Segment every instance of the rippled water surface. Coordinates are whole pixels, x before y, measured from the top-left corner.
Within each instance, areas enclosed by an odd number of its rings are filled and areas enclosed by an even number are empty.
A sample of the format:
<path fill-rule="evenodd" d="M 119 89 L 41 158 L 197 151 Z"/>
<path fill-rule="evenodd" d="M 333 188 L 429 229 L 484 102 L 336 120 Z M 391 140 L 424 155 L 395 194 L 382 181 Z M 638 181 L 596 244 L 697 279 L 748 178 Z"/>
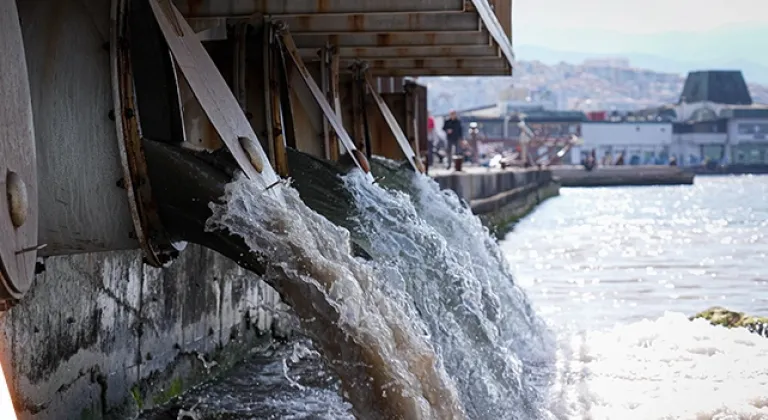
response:
<path fill-rule="evenodd" d="M 500 246 L 512 265 L 516 281 L 524 286 L 541 313 L 549 319 L 568 323 L 573 322 L 587 329 L 662 316 L 666 310 L 692 314 L 715 304 L 753 313 L 768 313 L 768 176 L 745 176 L 740 177 L 698 177 L 694 186 L 610 188 L 589 189 L 563 188 L 560 196 L 546 202 L 519 224 Z"/>
<path fill-rule="evenodd" d="M 551 385 L 551 411 L 559 419 L 768 419 L 768 340 L 742 330 L 729 330 L 698 320 L 691 323 L 686 317 L 714 305 L 768 316 L 768 177 L 698 177 L 694 186 L 587 189 L 561 189 L 561 196 L 546 202 L 520 224 L 501 244 L 519 284 L 523 285 L 536 308 L 559 336 L 557 378 Z"/>

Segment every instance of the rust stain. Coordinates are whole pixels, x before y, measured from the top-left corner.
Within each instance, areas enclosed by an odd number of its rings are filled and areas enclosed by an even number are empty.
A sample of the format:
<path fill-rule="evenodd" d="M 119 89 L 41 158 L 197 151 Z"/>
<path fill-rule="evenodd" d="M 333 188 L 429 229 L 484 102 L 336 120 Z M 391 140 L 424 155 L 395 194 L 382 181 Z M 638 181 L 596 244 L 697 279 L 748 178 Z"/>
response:
<path fill-rule="evenodd" d="M 404 47 L 400 47 L 395 49 L 396 56 L 407 56 L 408 54 L 408 48 Z"/>
<path fill-rule="evenodd" d="M 200 16 L 201 9 L 205 0 L 187 0 L 183 2 L 186 3 L 187 12 L 187 16 L 193 17 Z"/>
<path fill-rule="evenodd" d="M 385 67 L 386 63 L 385 64 L 385 60 L 373 60 L 372 64 L 374 68 L 375 67 Z"/>
<path fill-rule="evenodd" d="M 312 24 L 312 20 L 311 15 L 301 15 L 296 17 L 295 22 L 296 26 L 290 29 L 294 31 L 307 31 L 311 28 Z"/>
<path fill-rule="evenodd" d="M 224 145 L 218 133 L 213 125 L 206 115 L 203 126 L 201 142 L 200 146 L 210 151 L 221 149 L 220 148 Z"/>
<path fill-rule="evenodd" d="M 465 60 L 461 58 L 456 60 L 456 67 L 462 69 L 465 67 Z"/>
<path fill-rule="evenodd" d="M 380 33 L 376 35 L 377 39 L 377 46 L 387 46 L 391 45 L 392 41 L 392 35 L 388 33 Z"/>
<path fill-rule="evenodd" d="M 328 43 L 333 46 L 338 45 L 339 45 L 339 35 L 337 34 L 333 34 L 328 37 Z"/>
<path fill-rule="evenodd" d="M 412 31 L 415 31 L 421 24 L 421 14 L 415 13 L 410 13 L 408 16 L 408 29 Z"/>
<path fill-rule="evenodd" d="M 268 12 L 269 0 L 253 0 L 254 7 L 255 5 L 257 9 L 257 10 L 261 12 L 262 14 L 266 14 Z"/>
<path fill-rule="evenodd" d="M 425 67 L 425 60 L 423 59 L 417 59 L 415 60 L 414 61 L 414 67 L 420 69 Z"/>
<path fill-rule="evenodd" d="M 347 26 L 350 31 L 359 32 L 363 32 L 365 28 L 365 16 L 362 14 L 352 14 L 347 17 Z"/>
<path fill-rule="evenodd" d="M 435 45 L 436 43 L 436 38 L 437 34 L 433 32 L 431 32 L 426 34 L 426 38 L 428 46 L 429 45 Z"/>
<path fill-rule="evenodd" d="M 316 0 L 316 4 L 317 12 L 320 13 L 326 13 L 331 9 L 330 0 Z"/>

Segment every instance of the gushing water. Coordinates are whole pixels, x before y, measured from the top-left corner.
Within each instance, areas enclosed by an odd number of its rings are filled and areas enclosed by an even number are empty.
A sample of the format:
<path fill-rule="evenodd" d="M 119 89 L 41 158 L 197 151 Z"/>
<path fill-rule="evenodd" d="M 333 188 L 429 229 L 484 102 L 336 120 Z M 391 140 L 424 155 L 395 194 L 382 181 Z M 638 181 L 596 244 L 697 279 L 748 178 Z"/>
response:
<path fill-rule="evenodd" d="M 389 291 L 370 265 L 354 258 L 351 254 L 348 231 L 335 226 L 303 204 L 296 191 L 288 187 L 281 187 L 285 206 L 243 177 L 239 177 L 227 187 L 226 205 L 212 205 L 213 213 L 208 225 L 212 229 L 226 229 L 244 238 L 251 249 L 265 256 L 266 274 L 299 317 L 304 331 L 317 345 L 342 381 L 342 388 L 359 418 L 458 419 L 464 416 L 455 388 L 442 367 L 422 326 L 405 297 Z"/>
<path fill-rule="evenodd" d="M 543 417 L 541 389 L 545 383 L 554 344 L 540 320 L 535 316 L 525 295 L 515 284 L 497 244 L 480 222 L 452 191 L 443 191 L 429 178 L 406 171 L 387 171 L 393 162 L 379 161 L 373 164 L 384 172 L 381 183 L 388 191 L 369 185 L 360 173 L 352 173 L 345 178 L 347 189 L 353 193 L 357 208 L 348 225 L 354 239 L 363 245 L 376 262 L 376 271 L 392 283 L 392 287 L 405 292 L 413 301 L 422 319 L 428 326 L 433 343 L 460 392 L 463 405 L 469 417 L 478 419 L 494 417 L 532 419 Z"/>
<path fill-rule="evenodd" d="M 343 181 L 355 200 L 340 228 L 307 207 L 293 188 L 281 186 L 285 207 L 241 177 L 228 186 L 225 205 L 214 205 L 209 229 L 225 229 L 244 238 L 253 251 L 263 255 L 269 275 L 285 300 L 295 309 L 304 330 L 342 380 L 342 390 L 359 418 L 388 418 L 427 419 L 474 418 L 537 419 L 545 416 L 541 387 L 548 380 L 544 366 L 552 363 L 553 345 L 522 291 L 514 284 L 498 247 L 480 223 L 453 193 L 442 193 L 434 182 L 421 175 L 392 172 L 383 186 L 372 184 L 360 172 L 351 172 Z M 369 253 L 371 261 L 350 256 L 350 238 Z"/>

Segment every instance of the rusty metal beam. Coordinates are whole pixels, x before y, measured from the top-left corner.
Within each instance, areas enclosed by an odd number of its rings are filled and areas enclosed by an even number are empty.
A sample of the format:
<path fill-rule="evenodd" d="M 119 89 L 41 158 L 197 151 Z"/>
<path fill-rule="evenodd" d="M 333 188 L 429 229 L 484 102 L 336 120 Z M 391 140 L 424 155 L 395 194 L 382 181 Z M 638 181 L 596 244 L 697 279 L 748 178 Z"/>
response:
<path fill-rule="evenodd" d="M 345 148 L 348 152 L 349 156 L 356 166 L 365 172 L 370 179 L 373 179 L 367 162 L 362 161 L 362 155 L 359 154 L 356 146 L 345 129 L 341 120 L 334 110 L 306 67 L 293 40 L 289 31 L 281 22 L 276 22 L 275 26 L 278 34 L 278 39 L 285 51 L 290 57 L 297 69 L 306 86 L 323 112 Z"/>
<path fill-rule="evenodd" d="M 335 52 L 335 48 L 328 45 L 322 49 L 323 51 L 323 58 L 321 68 L 322 86 L 328 100 L 333 105 L 335 113 L 342 122 L 341 107 L 339 93 L 339 79 L 340 61 L 338 56 Z M 325 155 L 326 159 L 334 161 L 339 160 L 339 141 L 337 136 L 331 127 L 327 118 L 324 118 L 323 125 L 325 144 Z"/>
<path fill-rule="evenodd" d="M 176 6 L 185 17 L 238 17 L 256 15 L 291 15 L 349 13 L 387 13 L 464 11 L 464 0 L 389 0 L 385 1 L 379 0 L 265 0 L 258 1 L 249 0 L 172 0 Z"/>
<path fill-rule="evenodd" d="M 464 45 L 460 46 L 429 46 L 407 47 L 339 48 L 339 56 L 343 59 L 347 58 L 352 59 L 380 59 L 385 57 L 394 58 L 417 58 L 421 59 L 430 58 L 458 58 L 481 57 L 491 58 L 499 57 L 498 47 L 490 45 L 485 45 L 469 46 Z M 312 48 L 299 49 L 299 54 L 304 60 L 320 60 L 319 50 Z"/>
<path fill-rule="evenodd" d="M 157 211 L 140 140 L 145 136 L 161 136 L 168 142 L 173 137 L 180 137 L 179 131 L 183 133 L 183 122 L 175 134 L 161 129 L 161 124 L 147 124 L 148 120 L 159 115 L 164 106 L 141 101 L 140 93 L 148 91 L 161 96 L 167 95 L 173 98 L 169 89 L 164 92 L 160 85 L 147 82 L 158 81 L 158 77 L 146 78 L 147 73 L 141 71 L 140 64 L 151 62 L 156 64 L 155 72 L 162 73 L 166 65 L 169 71 L 173 65 L 166 48 L 156 49 L 140 49 L 153 45 L 145 38 L 131 46 L 132 42 L 152 33 L 147 27 L 138 24 L 151 22 L 152 11 L 145 7 L 136 7 L 128 14 L 128 1 L 116 0 L 112 9 L 115 26 L 111 32 L 110 44 L 110 56 L 116 132 L 123 171 L 122 185 L 126 189 L 134 225 L 134 233 L 143 251 L 146 263 L 155 267 L 162 267 L 178 255 L 178 250 L 164 228 Z M 168 121 L 173 120 L 175 112 L 168 112 Z M 142 112 L 147 110 L 147 119 L 142 121 Z M 173 89 L 178 95 L 178 87 L 174 85 Z"/>
<path fill-rule="evenodd" d="M 442 76 L 511 76 L 511 66 L 505 69 L 481 68 L 463 68 L 419 69 L 381 69 L 371 68 L 369 71 L 373 77 L 403 77 Z"/>
<path fill-rule="evenodd" d="M 265 109 L 267 120 L 267 133 L 270 146 L 270 159 L 276 171 L 280 176 L 287 177 L 289 173 L 285 137 L 283 128 L 282 109 L 279 72 L 283 70 L 280 51 L 274 42 L 271 28 L 265 28 L 262 42 L 263 54 Z"/>
<path fill-rule="evenodd" d="M 444 69 L 508 69 L 509 67 L 505 60 L 498 57 L 483 57 L 463 59 L 464 58 L 428 58 L 424 59 L 404 58 L 382 58 L 379 59 L 367 60 L 366 63 L 369 69 L 431 69 L 435 70 Z M 341 66 L 346 68 L 354 65 L 355 60 L 342 60 Z"/>
<path fill-rule="evenodd" d="M 380 111 L 396 140 L 406 159 L 417 172 L 423 172 L 417 160 L 417 157 L 406 136 L 401 127 L 399 126 L 395 116 L 394 116 L 384 100 L 377 92 L 370 74 L 366 71 L 363 76 L 369 92 Z"/>
<path fill-rule="evenodd" d="M 315 33 L 311 34 L 294 34 L 294 40 L 299 48 L 321 48 L 327 44 L 334 45 L 338 47 L 356 47 L 360 48 L 375 47 L 426 46 L 453 45 L 490 45 L 490 36 L 487 32 L 475 30 L 471 31 L 435 32 L 409 32 L 405 33 L 389 32 L 355 32 L 328 34 Z"/>
<path fill-rule="evenodd" d="M 480 20 L 477 14 L 464 12 L 449 12 L 447 13 L 398 13 L 376 14 L 348 14 L 326 15 L 321 14 L 311 15 L 292 16 L 281 19 L 293 33 L 319 33 L 362 32 L 448 32 L 480 30 Z"/>

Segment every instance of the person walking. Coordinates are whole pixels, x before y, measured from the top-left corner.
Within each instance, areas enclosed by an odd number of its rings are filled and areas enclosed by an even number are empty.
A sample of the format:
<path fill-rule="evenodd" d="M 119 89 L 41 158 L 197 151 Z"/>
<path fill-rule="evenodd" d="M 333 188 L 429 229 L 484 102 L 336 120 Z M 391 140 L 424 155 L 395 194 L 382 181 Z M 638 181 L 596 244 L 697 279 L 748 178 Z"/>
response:
<path fill-rule="evenodd" d="M 450 169 L 453 159 L 453 155 L 459 152 L 459 145 L 463 135 L 463 131 L 461 123 L 455 110 L 451 110 L 448 119 L 446 119 L 443 125 L 443 130 L 446 134 L 446 155 L 447 163 L 446 168 Z"/>

